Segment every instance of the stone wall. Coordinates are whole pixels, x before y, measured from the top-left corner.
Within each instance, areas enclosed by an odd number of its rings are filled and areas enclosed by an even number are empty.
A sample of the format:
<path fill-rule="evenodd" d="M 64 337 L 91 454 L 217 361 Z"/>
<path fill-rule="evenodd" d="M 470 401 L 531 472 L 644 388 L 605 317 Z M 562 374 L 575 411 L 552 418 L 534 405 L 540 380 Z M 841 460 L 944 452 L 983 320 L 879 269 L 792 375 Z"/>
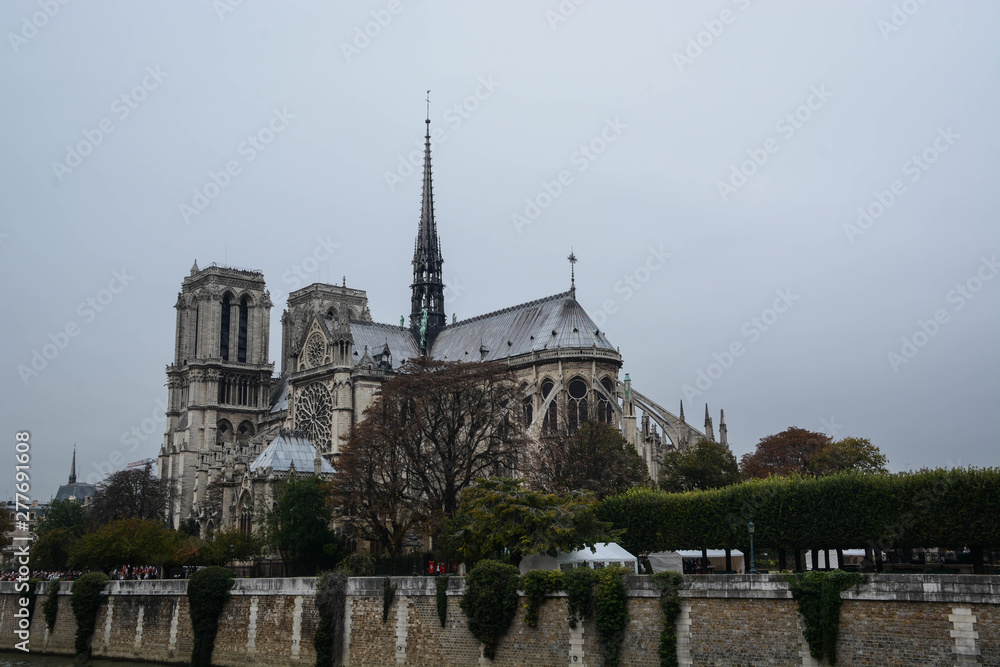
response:
<path fill-rule="evenodd" d="M 347 665 L 488 665 L 533 666 L 600 665 L 600 649 L 592 619 L 569 629 L 565 596 L 557 595 L 541 604 L 537 629 L 526 627 L 522 605 L 492 664 L 482 657 L 480 644 L 470 635 L 459 602 L 464 580 L 456 577 L 449 580 L 447 620 L 443 628 L 437 615 L 435 578 L 394 577 L 397 591 L 386 621 L 382 620 L 382 577 L 350 579 L 345 620 L 345 654 Z M 1000 665 L 1000 577 L 945 575 L 871 575 L 867 584 L 843 593 L 838 665 Z M 803 640 L 797 606 L 782 575 L 687 576 L 677 628 L 680 665 L 815 665 Z M 213 662 L 224 667 L 312 665 L 316 659 L 312 640 L 318 620 L 314 602 L 314 578 L 238 580 L 223 612 Z M 107 601 L 99 610 L 92 647 L 95 657 L 187 663 L 193 640 L 184 581 L 111 582 Z M 658 648 L 662 622 L 657 591 L 648 577 L 629 577 L 629 622 L 621 653 L 621 665 L 658 666 Z M 48 634 L 41 610 L 46 591 L 40 591 L 32 624 L 31 650 L 38 653 L 73 654 L 75 624 L 68 598 L 71 586 L 63 584 L 55 630 Z M 18 603 L 13 581 L 0 583 L 0 650 L 13 650 Z"/>

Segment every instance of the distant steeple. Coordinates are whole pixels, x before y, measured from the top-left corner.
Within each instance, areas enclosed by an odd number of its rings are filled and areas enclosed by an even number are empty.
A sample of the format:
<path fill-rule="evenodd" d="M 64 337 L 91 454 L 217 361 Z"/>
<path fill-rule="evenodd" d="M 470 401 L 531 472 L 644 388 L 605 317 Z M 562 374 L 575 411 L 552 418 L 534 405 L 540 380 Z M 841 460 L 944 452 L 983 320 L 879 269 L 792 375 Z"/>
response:
<path fill-rule="evenodd" d="M 191 270 L 191 275 L 194 275 L 198 273 L 200 269 L 199 268 L 196 260 L 195 260 Z"/>
<path fill-rule="evenodd" d="M 709 413 L 709 408 L 706 402 L 705 411 L 705 432 L 707 439 L 714 442 L 715 440 L 714 434 L 713 423 Z"/>
<path fill-rule="evenodd" d="M 414 272 L 411 301 L 410 329 L 419 332 L 425 308 L 427 315 L 427 325 L 426 342 L 421 354 L 426 354 L 436 335 L 446 324 L 444 305 L 442 269 L 443 260 L 434 217 L 433 192 L 431 165 L 429 104 L 429 90 L 428 93 L 428 111 L 426 120 L 425 147 L 421 212 L 418 230 L 412 263 Z"/>
<path fill-rule="evenodd" d="M 571 289 L 570 291 L 571 297 L 575 299 L 575 263 L 578 261 L 571 247 L 571 252 L 567 258 L 571 266 Z"/>
<path fill-rule="evenodd" d="M 75 484 L 77 480 L 76 471 L 76 464 L 75 460 L 76 448 L 74 443 L 72 459 L 71 470 L 69 477 L 68 484 Z"/>
<path fill-rule="evenodd" d="M 685 421 L 683 402 L 681 399 L 680 404 L 680 419 L 683 424 Z"/>
<path fill-rule="evenodd" d="M 727 427 L 725 421 L 724 410 L 720 410 L 720 444 L 728 447 Z"/>

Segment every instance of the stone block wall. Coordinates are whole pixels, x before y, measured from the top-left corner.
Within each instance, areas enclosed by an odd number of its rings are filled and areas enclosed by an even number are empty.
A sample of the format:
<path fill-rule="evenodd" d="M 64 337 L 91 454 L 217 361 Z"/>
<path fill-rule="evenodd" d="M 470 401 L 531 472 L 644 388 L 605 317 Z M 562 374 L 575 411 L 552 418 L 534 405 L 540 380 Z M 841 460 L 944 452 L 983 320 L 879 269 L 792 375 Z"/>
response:
<path fill-rule="evenodd" d="M 451 667 L 491 664 L 515 667 L 601 665 L 601 652 L 593 619 L 569 628 L 565 595 L 558 594 L 542 602 L 537 628 L 526 627 L 522 604 L 492 663 L 484 659 L 459 604 L 465 580 L 456 577 L 449 579 L 447 620 L 443 628 L 437 615 L 435 578 L 394 577 L 398 592 L 383 623 L 382 577 L 349 580 L 345 613 L 345 659 L 350 666 L 441 665 Z M 838 658 L 842 665 L 1000 665 L 1000 577 L 945 575 L 872 575 L 867 583 L 843 593 Z M 681 613 L 676 623 L 680 665 L 817 665 L 809 655 L 795 602 L 782 575 L 686 576 Z M 314 602 L 314 578 L 238 580 L 221 617 L 213 663 L 225 667 L 314 665 L 313 638 L 318 620 Z M 184 581 L 111 582 L 107 601 L 99 610 L 93 642 L 93 656 L 185 664 L 191 655 L 192 633 Z M 657 591 L 647 576 L 627 578 L 629 624 L 621 650 L 621 664 L 642 667 L 659 665 L 659 637 L 663 627 Z M 32 624 L 32 652 L 73 655 L 75 622 L 69 602 L 70 585 L 63 584 L 55 630 L 48 634 L 41 609 L 46 591 L 39 592 Z M 12 582 L 0 582 L 0 650 L 14 650 L 18 597 Z"/>

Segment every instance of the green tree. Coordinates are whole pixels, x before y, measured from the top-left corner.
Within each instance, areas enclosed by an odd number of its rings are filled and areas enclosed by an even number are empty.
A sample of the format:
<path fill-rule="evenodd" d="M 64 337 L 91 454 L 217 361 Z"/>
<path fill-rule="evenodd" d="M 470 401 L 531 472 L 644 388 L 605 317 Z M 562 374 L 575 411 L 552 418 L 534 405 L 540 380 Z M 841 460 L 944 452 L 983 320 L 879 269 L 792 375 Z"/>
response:
<path fill-rule="evenodd" d="M 519 564 L 524 555 L 545 553 L 554 556 L 560 551 L 572 551 L 603 542 L 614 542 L 618 536 L 609 523 L 600 521 L 596 518 L 597 500 L 588 492 L 576 491 L 554 494 L 524 489 L 520 480 L 501 478 L 483 479 L 475 486 L 462 491 L 457 514 L 447 525 L 449 548 L 470 561 L 491 557 Z"/>
<path fill-rule="evenodd" d="M 67 569 L 72 551 L 75 545 L 80 538 L 69 529 L 60 527 L 47 530 L 44 534 L 33 542 L 31 549 L 31 560 L 34 568 L 44 570 L 62 570 Z"/>
<path fill-rule="evenodd" d="M 295 568 L 314 573 L 317 568 L 330 569 L 347 554 L 345 539 L 331 528 L 332 518 L 331 485 L 319 477 L 313 476 L 300 478 L 294 476 L 283 481 L 278 488 L 274 505 L 265 517 L 267 541 L 279 551 L 287 566 L 293 562 Z"/>
<path fill-rule="evenodd" d="M 104 569 L 115 568 L 125 564 L 162 566 L 174 562 L 191 538 L 165 527 L 160 521 L 139 519 L 122 519 L 104 525 L 82 537 L 71 550 L 70 563 L 76 567 L 90 567 Z"/>
<path fill-rule="evenodd" d="M 648 485 L 650 481 L 645 463 L 633 447 L 614 429 L 606 424 L 595 422 L 585 422 L 574 434 L 564 434 L 550 438 L 544 438 L 530 456 L 527 468 L 532 487 L 538 490 L 561 492 L 574 490 L 591 492 L 599 499 L 622 492 L 634 486 Z"/>
<path fill-rule="evenodd" d="M 819 476 L 829 475 L 847 471 L 856 471 L 869 474 L 887 474 L 888 459 L 868 438 L 848 437 L 829 444 L 811 457 L 807 463 L 808 470 L 813 474 Z"/>
<path fill-rule="evenodd" d="M 13 532 L 14 525 L 11 513 L 7 509 L 5 506 L 0 511 L 0 548 L 4 548 L 11 542 L 8 533 Z"/>
<path fill-rule="evenodd" d="M 78 538 L 85 532 L 87 525 L 87 514 L 86 509 L 80 501 L 68 500 L 55 500 L 51 501 L 43 516 L 38 522 L 34 530 L 35 535 L 40 538 L 46 535 L 49 531 L 57 529 L 65 529 Z"/>
<path fill-rule="evenodd" d="M 664 456 L 660 474 L 660 488 L 670 492 L 678 492 L 725 487 L 743 481 L 735 456 L 726 446 L 706 439 L 700 439 L 695 446 L 683 451 L 673 450 Z"/>
<path fill-rule="evenodd" d="M 198 550 L 197 560 L 200 565 L 221 566 L 227 565 L 231 560 L 247 561 L 259 558 L 264 546 L 264 539 L 256 534 L 243 532 L 235 527 L 221 531 L 217 531 L 212 539 L 202 544 Z"/>
<path fill-rule="evenodd" d="M 142 468 L 134 468 L 118 471 L 105 478 L 98 486 L 87 517 L 92 525 L 101 525 L 124 519 L 156 520 L 164 516 L 169 496 L 167 482 L 154 476 L 148 464 Z"/>
<path fill-rule="evenodd" d="M 808 463 L 811 458 L 830 443 L 831 439 L 824 434 L 810 431 L 793 426 L 780 433 L 764 437 L 758 443 L 755 452 L 746 454 L 741 459 L 740 466 L 742 473 L 749 478 L 764 478 L 774 475 L 780 476 L 796 473 L 809 475 Z"/>

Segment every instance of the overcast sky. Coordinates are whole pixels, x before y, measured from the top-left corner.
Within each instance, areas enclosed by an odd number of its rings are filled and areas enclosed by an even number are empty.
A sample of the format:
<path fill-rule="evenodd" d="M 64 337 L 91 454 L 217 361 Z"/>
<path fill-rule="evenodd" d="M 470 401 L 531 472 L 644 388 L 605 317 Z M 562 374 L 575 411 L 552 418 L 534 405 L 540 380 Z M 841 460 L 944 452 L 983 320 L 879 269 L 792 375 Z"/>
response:
<path fill-rule="evenodd" d="M 272 296 L 270 354 L 277 361 L 286 293 L 319 279 L 366 290 L 374 319 L 395 324 L 408 311 L 412 249 L 420 208 L 420 177 L 408 160 L 423 142 L 426 89 L 430 89 L 436 211 L 444 256 L 449 310 L 462 319 L 569 289 L 569 250 L 576 252 L 577 298 L 621 351 L 635 388 L 674 412 L 683 398 L 687 420 L 700 426 L 707 401 L 717 425 L 724 407 L 734 454 L 751 452 L 759 439 L 793 425 L 833 435 L 869 437 L 889 458 L 892 469 L 996 463 L 1000 309 L 998 185 L 1000 6 L 989 2 L 596 2 L 281 2 L 2 2 L 0 59 L 0 264 L 4 275 L 0 429 L 11 468 L 16 431 L 31 432 L 33 497 L 46 500 L 65 482 L 75 441 L 81 482 L 159 452 L 166 364 L 173 362 L 176 295 L 194 260 L 263 270 Z M 0 479 L 0 498 L 14 495 L 13 472 Z"/>

